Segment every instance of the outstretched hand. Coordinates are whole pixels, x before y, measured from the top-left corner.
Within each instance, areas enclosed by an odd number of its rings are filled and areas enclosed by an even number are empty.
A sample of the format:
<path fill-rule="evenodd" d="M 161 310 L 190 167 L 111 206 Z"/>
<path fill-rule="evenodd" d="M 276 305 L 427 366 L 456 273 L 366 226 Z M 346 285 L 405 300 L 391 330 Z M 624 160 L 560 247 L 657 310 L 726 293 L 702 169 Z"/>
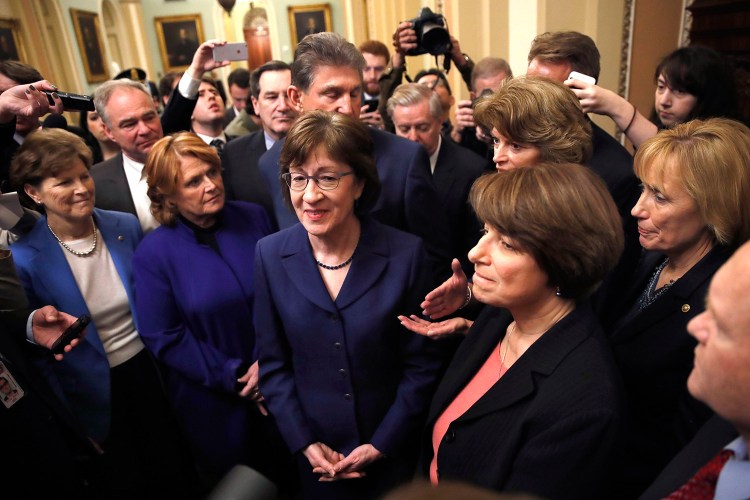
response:
<path fill-rule="evenodd" d="M 0 94 L 0 123 L 7 123 L 11 121 L 14 116 L 19 116 L 31 118 L 40 117 L 48 113 L 52 113 L 59 114 L 63 112 L 63 105 L 60 99 L 56 94 L 52 94 L 54 105 L 50 105 L 46 94 L 42 92 L 43 90 L 50 91 L 57 91 L 56 87 L 46 80 L 42 80 L 31 84 L 26 84 L 14 86 Z"/>
<path fill-rule="evenodd" d="M 49 305 L 41 308 L 35 311 L 32 318 L 32 330 L 34 341 L 38 344 L 50 349 L 63 332 L 76 321 L 75 317 L 71 315 L 57 310 L 54 306 Z M 85 333 L 85 329 L 80 339 L 77 338 L 70 341 L 64 348 L 65 353 L 70 352 L 74 347 L 80 343 L 82 338 Z M 55 359 L 59 361 L 63 359 L 63 354 L 54 354 Z"/>
<path fill-rule="evenodd" d="M 474 322 L 463 318 L 453 318 L 439 322 L 433 322 L 426 320 L 414 315 L 408 317 L 401 315 L 398 318 L 402 325 L 413 332 L 433 339 L 436 339 L 454 335 L 465 335 Z"/>
<path fill-rule="evenodd" d="M 466 301 L 466 296 L 468 284 L 468 279 L 462 269 L 458 259 L 453 259 L 451 266 L 453 272 L 452 276 L 439 286 L 427 294 L 424 300 L 420 306 L 423 308 L 423 314 L 433 319 L 437 319 L 451 314 L 463 306 Z"/>

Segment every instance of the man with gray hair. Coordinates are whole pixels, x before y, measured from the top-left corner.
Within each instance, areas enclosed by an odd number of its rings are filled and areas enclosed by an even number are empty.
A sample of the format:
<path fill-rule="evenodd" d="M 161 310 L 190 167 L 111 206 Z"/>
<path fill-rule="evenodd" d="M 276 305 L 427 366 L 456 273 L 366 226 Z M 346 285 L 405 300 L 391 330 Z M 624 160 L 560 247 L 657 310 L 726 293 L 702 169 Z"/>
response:
<path fill-rule="evenodd" d="M 428 153 L 433 180 L 446 213 L 449 225 L 454 236 L 453 241 L 452 255 L 458 257 L 466 275 L 472 275 L 473 266 L 468 259 L 468 252 L 477 242 L 480 236 L 480 224 L 468 203 L 468 195 L 474 181 L 485 172 L 494 170 L 493 165 L 482 157 L 448 140 L 443 140 L 441 133 L 443 111 L 438 95 L 427 86 L 417 83 L 407 83 L 398 87 L 387 102 L 387 111 L 394 124 L 397 135 L 422 145 Z"/>
<path fill-rule="evenodd" d="M 94 105 L 103 122 L 105 134 L 121 148 L 121 153 L 92 167 L 91 172 L 96 188 L 96 207 L 103 209 L 132 213 L 137 216 L 144 232 L 152 231 L 158 224 L 151 213 L 144 167 L 147 155 L 155 143 L 167 133 L 191 129 L 191 117 L 197 101 L 198 89 L 204 72 L 229 64 L 229 61 L 219 62 L 213 61 L 212 48 L 224 43 L 215 41 L 207 41 L 197 49 L 191 65 L 182 77 L 161 117 L 146 87 L 141 83 L 127 79 L 106 81 L 94 92 Z"/>
<path fill-rule="evenodd" d="M 436 276 L 444 277 L 450 273 L 450 261 L 453 256 L 450 228 L 431 177 L 428 157 L 424 149 L 408 141 L 372 127 L 367 128 L 373 141 L 376 166 L 382 185 L 381 196 L 370 213 L 378 221 L 419 236 L 423 239 Z M 292 67 L 292 78 L 288 93 L 292 106 L 300 113 L 315 110 L 337 112 L 358 118 L 361 110 L 365 61 L 358 48 L 336 33 L 325 32 L 306 36 L 297 46 Z M 287 209 L 282 200 L 279 181 L 279 157 L 283 141 L 278 142 L 260 158 L 259 167 L 273 195 L 276 217 L 281 229 L 297 223 L 297 217 Z"/>

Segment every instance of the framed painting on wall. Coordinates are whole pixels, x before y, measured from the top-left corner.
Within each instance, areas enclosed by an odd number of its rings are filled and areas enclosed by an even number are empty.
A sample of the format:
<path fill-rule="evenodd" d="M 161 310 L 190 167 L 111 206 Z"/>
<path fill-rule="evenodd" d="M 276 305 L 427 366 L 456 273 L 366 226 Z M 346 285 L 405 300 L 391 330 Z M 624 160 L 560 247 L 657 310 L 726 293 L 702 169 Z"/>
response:
<path fill-rule="evenodd" d="M 194 53 L 204 40 L 200 14 L 195 14 L 175 16 L 159 17 L 154 19 L 164 72 L 186 70 L 192 61 Z"/>
<path fill-rule="evenodd" d="M 70 11 L 83 64 L 87 80 L 90 83 L 100 82 L 108 80 L 107 68 L 99 22 L 99 18 L 97 13 L 70 8 Z"/>
<path fill-rule="evenodd" d="M 295 47 L 305 35 L 321 32 L 332 31 L 331 12 L 330 4 L 316 4 L 318 5 L 289 6 L 288 11 L 290 26 L 290 34 L 292 43 Z"/>
<path fill-rule="evenodd" d="M 13 19 L 0 18 L 0 60 L 13 60 L 24 61 L 25 57 L 19 35 L 19 26 L 17 21 Z"/>

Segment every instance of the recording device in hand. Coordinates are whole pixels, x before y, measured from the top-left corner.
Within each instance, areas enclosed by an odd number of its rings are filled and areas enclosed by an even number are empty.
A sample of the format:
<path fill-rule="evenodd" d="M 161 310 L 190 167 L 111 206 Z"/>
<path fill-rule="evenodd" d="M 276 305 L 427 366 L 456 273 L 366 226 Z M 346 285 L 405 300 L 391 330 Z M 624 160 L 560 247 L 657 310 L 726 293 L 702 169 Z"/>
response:
<path fill-rule="evenodd" d="M 567 79 L 571 79 L 581 81 L 593 85 L 596 83 L 596 80 L 590 76 L 576 71 L 572 71 Z"/>
<path fill-rule="evenodd" d="M 405 54 L 411 56 L 424 54 L 439 55 L 449 53 L 453 48 L 447 28 L 447 24 L 443 15 L 433 13 L 429 7 L 423 7 L 416 18 L 409 20 L 412 24 L 417 37 L 417 48 L 408 50 Z"/>
<path fill-rule="evenodd" d="M 70 343 L 74 338 L 80 338 L 85 328 L 90 322 L 91 319 L 89 315 L 84 314 L 80 317 L 69 327 L 68 327 L 54 343 L 51 348 L 51 351 L 55 354 L 64 354 L 64 347 Z"/>
<path fill-rule="evenodd" d="M 59 91 L 43 91 L 47 96 L 50 106 L 54 106 L 54 101 L 52 95 L 54 93 L 60 97 L 65 111 L 95 111 L 95 107 L 91 96 Z"/>
<path fill-rule="evenodd" d="M 246 61 L 248 58 L 248 48 L 246 42 L 239 42 L 235 43 L 230 43 L 220 46 L 214 47 L 212 52 L 214 61 Z"/>
<path fill-rule="evenodd" d="M 365 111 L 369 113 L 372 112 L 376 111 L 378 108 L 379 101 L 376 99 L 366 99 L 368 100 L 364 100 L 363 105 L 366 105 L 367 107 Z"/>

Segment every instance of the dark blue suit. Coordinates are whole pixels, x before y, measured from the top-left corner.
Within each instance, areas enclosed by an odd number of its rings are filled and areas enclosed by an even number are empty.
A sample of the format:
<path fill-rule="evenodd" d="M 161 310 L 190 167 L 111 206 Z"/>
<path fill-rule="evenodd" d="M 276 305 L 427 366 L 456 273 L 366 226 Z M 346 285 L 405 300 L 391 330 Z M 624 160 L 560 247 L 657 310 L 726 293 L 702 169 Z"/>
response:
<path fill-rule="evenodd" d="M 441 275 L 449 273 L 453 246 L 449 224 L 432 179 L 427 153 L 420 145 L 386 132 L 367 127 L 373 141 L 376 166 L 382 187 L 380 197 L 369 214 L 377 220 L 393 227 L 417 235 L 423 239 L 433 270 Z M 258 164 L 260 172 L 267 182 L 274 204 L 276 218 L 280 228 L 288 228 L 299 220 L 285 205 L 281 193 L 279 161 L 283 140 L 279 140 L 260 159 Z"/>
<path fill-rule="evenodd" d="M 307 232 L 301 224 L 262 239 L 257 245 L 255 267 L 256 296 L 254 318 L 259 356 L 261 390 L 291 451 L 296 452 L 319 440 L 346 455 L 359 445 L 370 443 L 388 457 L 368 468 L 367 480 L 321 483 L 311 474 L 309 464 L 302 466 L 303 491 L 315 498 L 365 498 L 382 493 L 398 482 L 410 478 L 415 464 L 419 435 L 438 371 L 439 361 L 429 340 L 408 331 L 399 324 L 396 315 L 414 313 L 429 287 L 424 266 L 423 246 L 417 238 L 371 220 L 362 221 L 362 234 L 344 283 L 335 301 L 331 299 L 314 260 Z"/>

